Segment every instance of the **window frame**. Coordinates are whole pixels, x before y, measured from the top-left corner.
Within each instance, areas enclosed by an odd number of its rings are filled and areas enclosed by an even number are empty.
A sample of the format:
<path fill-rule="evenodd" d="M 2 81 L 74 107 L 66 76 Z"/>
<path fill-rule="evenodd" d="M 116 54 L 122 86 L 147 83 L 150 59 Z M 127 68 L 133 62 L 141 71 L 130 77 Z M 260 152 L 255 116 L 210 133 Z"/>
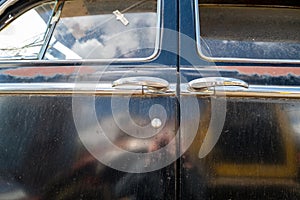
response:
<path fill-rule="evenodd" d="M 162 31 L 161 33 L 162 23 L 162 14 L 163 0 L 157 0 L 157 4 L 156 13 L 157 13 L 156 30 L 155 44 L 153 53 L 149 56 L 140 58 L 121 58 L 99 59 L 68 59 L 46 60 L 45 58 L 45 54 L 41 56 L 39 55 L 42 53 L 42 49 L 45 48 L 45 52 L 47 51 L 48 45 L 46 39 L 49 38 L 51 39 L 55 28 L 51 30 L 48 29 L 46 32 L 44 44 L 41 50 L 37 59 L 0 59 L 0 63 L 25 62 L 23 63 L 29 62 L 33 63 L 31 62 L 52 63 L 76 63 L 80 62 L 85 63 L 91 63 L 95 62 L 106 63 L 119 63 L 148 62 L 155 59 L 159 55 L 160 51 L 161 41 L 161 37 Z M 36 3 L 32 5 L 25 10 L 21 13 L 16 16 L 15 19 L 17 18 L 27 11 L 43 3 L 47 3 L 48 2 L 44 2 L 40 3 Z M 49 23 L 51 23 L 52 19 L 55 14 L 55 9 L 60 5 L 58 0 L 52 0 L 56 2 L 56 6 L 53 12 L 52 18 L 51 19 Z M 56 22 L 55 25 L 53 26 L 56 26 Z M 10 23 L 13 21 L 9 22 Z"/>
<path fill-rule="evenodd" d="M 18 19 L 28 12 L 44 4 L 49 4 L 53 3 L 54 6 L 52 12 L 51 10 L 51 15 L 47 23 L 46 24 L 46 29 L 44 30 L 43 39 L 41 42 L 41 44 L 42 44 L 36 57 L 32 58 L 0 58 L 0 63 L 4 61 L 24 61 L 26 60 L 31 61 L 40 60 L 41 55 L 43 52 L 43 50 L 47 41 L 47 37 L 51 34 L 51 23 L 53 18 L 55 14 L 55 11 L 59 5 L 59 2 L 56 0 L 52 0 L 50 1 L 44 1 L 40 3 L 35 3 L 23 10 L 15 15 L 11 16 L 10 14 L 8 15 L 12 17 L 9 17 L 6 21 L 8 22 L 1 26 L 0 32 L 16 20 Z"/>
<path fill-rule="evenodd" d="M 199 0 L 194 0 L 194 7 L 195 15 L 194 13 L 195 20 L 196 40 L 197 52 L 200 57 L 206 61 L 211 62 L 216 62 L 235 63 L 263 63 L 286 64 L 300 64 L 300 59 L 293 59 L 295 60 L 289 59 L 265 59 L 245 58 L 225 57 L 213 57 L 207 56 L 202 52 L 201 47 L 201 41 L 202 39 L 200 33 L 200 23 L 199 4 Z"/>

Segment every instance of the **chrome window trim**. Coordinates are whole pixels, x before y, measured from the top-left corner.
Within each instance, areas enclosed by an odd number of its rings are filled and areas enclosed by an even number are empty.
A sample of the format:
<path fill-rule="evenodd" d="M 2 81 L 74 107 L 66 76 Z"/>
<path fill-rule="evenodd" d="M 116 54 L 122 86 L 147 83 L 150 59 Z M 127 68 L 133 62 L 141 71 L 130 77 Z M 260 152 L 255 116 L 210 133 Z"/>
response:
<path fill-rule="evenodd" d="M 18 13 L 7 20 L 5 24 L 8 22 L 12 22 L 10 21 L 14 20 L 23 14 L 31 9 L 33 9 L 38 6 L 43 4 L 48 3 L 55 2 L 55 5 L 57 5 L 57 1 L 59 0 L 45 0 L 38 2 L 33 2 L 26 10 L 22 10 L 25 12 L 19 13 Z M 7 0 L 5 3 L 0 6 L 0 17 L 6 9 L 12 5 L 16 3 L 21 0 Z M 1 28 L 0 32 L 2 30 Z M 1 63 L 1 58 L 0 61 Z M 8 5 L 5 5 L 6 4 Z M 3 26 L 2 27 L 3 29 Z"/>
<path fill-rule="evenodd" d="M 53 10 L 49 10 L 51 11 L 50 17 L 46 25 L 46 28 L 43 35 L 43 39 L 41 42 L 42 44 L 40 50 L 37 54 L 37 56 L 30 56 L 32 57 L 26 56 L 26 59 L 23 60 L 33 61 L 31 60 L 37 60 L 39 59 L 43 49 L 45 48 L 46 38 L 48 37 L 49 33 L 52 34 L 48 31 L 50 31 L 51 22 L 54 16 L 57 6 L 60 5 L 57 0 L 51 0 L 47 1 L 44 1 L 40 3 L 35 3 L 33 4 L 24 11 L 25 12 L 19 13 L 15 16 L 11 17 L 8 21 L 11 23 L 14 23 L 9 21 L 14 20 L 20 17 L 27 12 L 31 10 L 47 4 L 53 4 Z M 19 58 L 0 58 L 0 63 L 7 61 L 19 61 L 23 59 Z M 20 0 L 17 0 L 17 1 L 13 3 L 16 3 Z M 1 7 L 0 9 L 0 16 L 1 14 Z M 1 32 L 3 29 L 0 30 L 0 31 Z"/>
<path fill-rule="evenodd" d="M 10 6 L 14 4 L 20 0 L 9 0 L 5 2 L 0 6 L 0 15 L 2 15 L 5 10 L 6 9 Z"/>
<path fill-rule="evenodd" d="M 47 29 L 44 36 L 44 42 L 40 51 L 37 59 L 43 59 L 44 55 L 46 54 L 47 48 L 53 35 L 54 30 L 56 26 L 60 16 L 64 3 L 65 2 L 61 3 L 57 1 L 56 1 L 54 5 L 54 10 L 52 10 L 51 16 L 47 24 Z M 56 15 L 58 15 L 58 19 L 52 20 L 57 17 L 56 16 Z M 47 3 L 51 3 L 53 2 L 49 2 Z"/>
<path fill-rule="evenodd" d="M 13 62 L 21 63 L 26 62 L 33 63 L 31 62 L 40 63 L 61 63 L 68 62 L 72 63 L 81 62 L 87 62 L 108 63 L 120 63 L 141 62 L 147 62 L 152 60 L 158 56 L 160 51 L 162 34 L 161 30 L 162 28 L 162 1 L 164 0 L 157 0 L 157 10 L 156 8 L 157 18 L 156 27 L 151 27 L 149 28 L 154 28 L 156 29 L 156 33 L 155 44 L 153 54 L 147 57 L 139 58 L 121 58 L 101 59 L 78 59 L 58 60 L 45 60 L 41 59 L 23 60 L 13 59 L 15 60 L 4 59 L 0 59 L 0 64 L 5 63 L 15 63 Z M 2 7 L 1 5 L 0 10 L 1 12 Z M 14 1 L 16 0 L 11 0 Z"/>
<path fill-rule="evenodd" d="M 274 63 L 279 64 L 283 63 L 292 64 L 300 64 L 300 60 L 298 59 L 293 60 L 289 59 L 259 59 L 245 58 L 241 58 L 213 57 L 206 56 L 201 50 L 201 46 L 200 41 L 201 41 L 200 30 L 200 22 L 199 7 L 198 0 L 194 0 L 195 16 L 196 39 L 197 51 L 200 57 L 209 62 L 231 62 L 250 63 Z"/>

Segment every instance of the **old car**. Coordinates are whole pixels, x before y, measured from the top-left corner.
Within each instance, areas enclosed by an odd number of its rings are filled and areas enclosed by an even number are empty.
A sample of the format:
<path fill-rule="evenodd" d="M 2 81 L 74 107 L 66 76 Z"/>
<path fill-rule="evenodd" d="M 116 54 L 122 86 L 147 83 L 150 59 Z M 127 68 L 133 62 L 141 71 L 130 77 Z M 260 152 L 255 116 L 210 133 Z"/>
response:
<path fill-rule="evenodd" d="M 0 199 L 133 199 L 300 199 L 299 173 L 300 95 L 300 5 L 298 1 L 197 0 L 31 0 L 0 0 Z"/>

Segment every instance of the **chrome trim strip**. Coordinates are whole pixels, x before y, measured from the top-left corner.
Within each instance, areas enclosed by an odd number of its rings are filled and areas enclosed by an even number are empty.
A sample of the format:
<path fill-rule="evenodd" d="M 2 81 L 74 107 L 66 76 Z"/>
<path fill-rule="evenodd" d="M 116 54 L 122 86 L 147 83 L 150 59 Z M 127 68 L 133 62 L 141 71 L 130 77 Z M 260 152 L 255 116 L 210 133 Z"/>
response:
<path fill-rule="evenodd" d="M 21 94 L 34 95 L 38 94 L 43 95 L 69 95 L 76 94 L 99 95 L 132 95 L 171 96 L 175 96 L 176 92 L 176 84 L 174 83 L 170 84 L 169 89 L 165 91 L 154 91 L 150 89 L 144 88 L 141 86 L 126 86 L 115 88 L 113 88 L 111 82 L 96 83 L 90 82 L 91 83 L 86 82 L 84 83 L 0 83 L 0 95 L 16 95 Z M 187 83 L 181 85 L 181 96 L 189 96 L 193 95 L 207 97 L 219 96 L 234 97 L 246 97 L 269 98 L 300 98 L 300 87 L 294 86 L 274 86 L 254 85 L 250 85 L 249 88 L 245 88 L 232 86 L 214 87 L 207 90 L 195 91 L 190 91 Z"/>
<path fill-rule="evenodd" d="M 47 60 L 47 64 L 48 63 L 50 62 L 52 63 L 53 61 L 56 62 L 89 62 L 108 63 L 121 63 L 140 62 L 146 62 L 151 60 L 158 56 L 159 53 L 161 48 L 160 49 L 162 34 L 161 30 L 162 28 L 162 1 L 164 0 L 157 0 L 157 12 L 156 10 L 157 16 L 157 23 L 156 27 L 149 27 L 152 28 L 157 28 L 156 32 L 155 47 L 153 54 L 147 57 L 141 58 L 125 58 L 99 59 L 79 59 L 61 60 Z M 13 63 L 17 61 L 20 63 L 25 62 L 23 61 L 31 62 L 33 61 L 37 63 L 41 63 L 38 61 L 46 61 L 46 60 L 5 60 L 1 60 L 0 58 L 0 64 L 3 63 L 8 63 L 12 62 Z"/>
<path fill-rule="evenodd" d="M 231 62 L 250 63 L 274 63 L 279 64 L 283 63 L 294 64 L 299 64 L 300 62 L 300 60 L 280 59 L 260 59 L 240 58 L 236 58 L 216 57 L 211 57 L 204 55 L 202 51 L 201 52 L 201 47 L 200 40 L 201 42 L 200 31 L 200 22 L 199 7 L 198 0 L 194 0 L 195 6 L 194 4 L 195 10 L 195 21 L 196 33 L 196 37 L 197 53 L 198 53 L 200 57 L 209 62 Z"/>
<path fill-rule="evenodd" d="M 176 84 L 170 84 L 169 89 L 162 91 L 161 90 L 157 91 L 150 89 L 145 88 L 141 86 L 126 86 L 114 88 L 113 87 L 111 82 L 99 83 L 87 82 L 82 83 L 0 83 L 0 95 L 20 95 L 25 94 L 30 95 L 34 95 L 38 94 L 43 95 L 53 94 L 58 95 L 71 95 L 76 94 L 99 95 L 140 95 L 163 96 L 175 96 Z"/>
<path fill-rule="evenodd" d="M 188 84 L 182 84 L 181 87 L 181 94 L 184 96 L 196 95 L 199 96 L 207 96 L 240 97 L 246 97 L 267 98 L 300 98 L 300 87 L 294 86 L 275 86 L 255 85 L 251 85 L 247 88 L 238 87 L 232 86 L 214 87 L 207 90 L 197 91 L 190 91 L 187 85 Z"/>

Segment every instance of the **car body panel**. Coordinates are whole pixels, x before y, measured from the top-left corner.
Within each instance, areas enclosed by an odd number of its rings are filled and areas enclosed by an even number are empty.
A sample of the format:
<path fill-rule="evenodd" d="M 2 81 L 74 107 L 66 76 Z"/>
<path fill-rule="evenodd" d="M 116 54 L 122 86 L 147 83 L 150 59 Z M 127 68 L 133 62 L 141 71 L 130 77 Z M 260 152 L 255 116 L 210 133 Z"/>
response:
<path fill-rule="evenodd" d="M 119 60 L 91 59 L 57 60 L 0 60 L 0 153 L 0 199 L 298 199 L 300 195 L 299 178 L 299 118 L 300 78 L 299 63 L 294 62 L 255 60 L 230 60 L 219 62 L 211 62 L 199 54 L 197 37 L 197 1 L 189 0 L 161 0 L 161 21 L 159 29 L 159 50 L 151 58 Z M 217 78 L 232 78 L 246 84 L 242 87 L 221 85 L 199 89 L 192 88 L 190 83 L 200 78 Z M 12 12 L 14 17 L 33 6 L 47 1 L 19 1 L 5 10 L 1 10 L 0 28 L 9 19 Z M 241 4 L 259 4 L 259 2 L 240 1 Z M 298 2 L 291 1 L 288 6 L 295 6 Z M 168 87 L 156 87 L 167 82 Z M 212 3 L 234 3 L 229 1 Z M 149 152 L 149 157 L 142 156 Z M 133 153 L 133 158 L 128 152 Z"/>
<path fill-rule="evenodd" d="M 181 41 L 180 54 L 180 75 L 185 82 L 181 82 L 181 99 L 197 97 L 201 116 L 195 123 L 199 123 L 198 130 L 193 143 L 188 150 L 181 158 L 182 171 L 189 171 L 194 174 L 188 177 L 182 174 L 182 186 L 181 195 L 183 199 L 197 199 L 186 194 L 189 188 L 184 185 L 185 182 L 191 182 L 201 178 L 194 187 L 195 192 L 201 190 L 205 199 L 299 199 L 299 191 L 298 172 L 299 168 L 298 153 L 299 145 L 297 123 L 299 100 L 298 88 L 299 84 L 299 66 L 296 62 L 247 60 L 232 59 L 213 62 L 202 57 L 198 51 L 197 37 L 199 33 L 196 31 L 198 22 L 196 5 L 198 1 L 180 1 L 180 31 L 185 36 L 181 36 Z M 206 88 L 199 90 L 190 90 L 189 85 L 190 81 L 201 78 L 209 78 L 211 77 L 232 78 L 243 81 L 248 84 L 248 88 L 233 86 L 225 86 Z M 199 1 L 200 2 L 218 7 L 222 4 L 246 4 L 247 2 L 215 1 Z M 248 2 L 249 5 L 260 5 L 260 2 Z M 212 128 L 212 124 L 216 127 L 220 124 L 221 128 Z M 186 35 L 194 39 L 188 41 Z M 220 102 L 218 107 L 213 102 Z M 204 154 L 203 149 L 207 149 Z"/>
<path fill-rule="evenodd" d="M 127 160 L 126 151 L 133 152 L 138 155 L 145 152 L 153 152 L 160 148 L 161 138 L 168 137 L 173 138 L 176 133 L 178 105 L 176 96 L 178 39 L 174 38 L 171 46 L 164 38 L 168 36 L 159 29 L 160 47 L 165 50 L 152 58 L 139 61 L 134 59 L 126 61 L 110 60 L 80 60 L 62 61 L 32 60 L 11 60 L 1 61 L 1 115 L 2 119 L 1 128 L 1 192 L 0 197 L 14 199 L 175 199 L 176 158 L 157 170 L 146 173 L 137 173 L 146 171 L 145 160 Z M 170 86 L 163 93 L 145 85 L 129 85 L 113 87 L 113 82 L 128 77 L 147 77 L 160 79 L 168 82 Z M 163 28 L 177 30 L 177 1 L 162 1 L 163 13 L 161 17 Z M 128 131 L 138 134 L 143 134 L 143 129 L 159 133 L 159 137 L 140 138 L 126 135 Z M 155 128 L 151 125 L 151 121 L 154 117 L 164 123 Z M 107 136 L 103 142 L 97 140 L 99 132 Z M 122 108 L 127 106 L 131 116 L 125 114 Z M 110 163 L 104 164 L 97 160 L 100 157 Z M 25 3 L 19 8 L 13 6 L 16 11 L 24 9 Z M 167 160 L 167 151 L 161 159 Z M 161 117 L 159 108 L 163 108 Z M 27 5 L 33 5 L 32 1 Z M 138 131 L 133 127 L 139 127 Z"/>

